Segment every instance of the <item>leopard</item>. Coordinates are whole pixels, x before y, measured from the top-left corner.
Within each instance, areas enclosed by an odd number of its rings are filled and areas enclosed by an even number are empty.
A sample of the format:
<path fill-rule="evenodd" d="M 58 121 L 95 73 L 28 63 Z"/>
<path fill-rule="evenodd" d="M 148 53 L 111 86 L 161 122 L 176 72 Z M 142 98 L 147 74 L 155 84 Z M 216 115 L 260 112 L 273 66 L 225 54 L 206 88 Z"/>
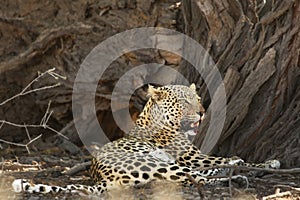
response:
<path fill-rule="evenodd" d="M 96 184 L 90 186 L 82 185 L 53 186 L 42 184 L 34 184 L 27 180 L 23 179 L 18 179 L 13 182 L 13 187 L 16 192 L 21 192 L 23 191 L 45 193 L 67 191 L 65 192 L 85 190 L 88 193 L 99 195 L 105 192 L 118 188 L 132 187 L 144 185 L 152 181 L 167 181 L 172 183 L 190 186 L 207 184 L 212 185 L 228 181 L 230 178 L 209 178 L 209 176 L 214 176 L 218 175 L 223 176 L 228 175 L 229 169 L 221 166 L 235 165 L 252 166 L 277 169 L 281 167 L 279 160 L 269 160 L 263 163 L 247 163 L 242 159 L 236 156 L 232 157 L 221 157 L 204 154 L 191 142 L 187 136 L 191 132 L 196 135 L 200 123 L 204 120 L 205 114 L 205 110 L 202 104 L 201 99 L 197 92 L 195 83 L 189 86 L 181 85 L 168 85 L 157 87 L 149 85 L 147 94 L 148 100 L 137 119 L 133 128 L 124 137 L 106 144 L 94 153 L 90 168 L 90 175 Z M 240 175 L 235 175 L 231 178 L 244 178 Z"/>

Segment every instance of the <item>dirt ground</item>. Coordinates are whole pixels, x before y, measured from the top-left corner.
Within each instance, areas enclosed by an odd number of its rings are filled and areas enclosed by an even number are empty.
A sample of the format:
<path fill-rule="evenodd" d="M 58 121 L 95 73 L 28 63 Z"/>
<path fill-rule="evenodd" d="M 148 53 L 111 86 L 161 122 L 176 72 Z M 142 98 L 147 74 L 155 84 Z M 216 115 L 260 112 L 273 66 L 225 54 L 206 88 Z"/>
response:
<path fill-rule="evenodd" d="M 73 156 L 58 149 L 48 149 L 48 152 L 35 153 L 28 155 L 28 153 L 19 149 L 18 153 L 15 149 L 13 153 L 19 156 L 8 158 L 2 161 L 0 167 L 0 198 L 3 199 L 89 199 L 177 199 L 201 199 L 200 194 L 202 194 L 204 199 L 261 199 L 266 196 L 274 194 L 275 190 L 279 188 L 281 192 L 289 191 L 290 193 L 284 196 L 270 199 L 283 199 L 292 200 L 300 199 L 300 194 L 299 190 L 300 180 L 299 174 L 265 174 L 259 177 L 248 177 L 249 185 L 248 189 L 244 184 L 240 184 L 233 182 L 231 189 L 232 195 L 230 195 L 230 190 L 228 186 L 204 186 L 200 191 L 195 187 L 183 187 L 169 183 L 157 183 L 149 184 L 140 188 L 125 189 L 121 191 L 113 191 L 100 197 L 96 196 L 88 196 L 71 193 L 49 194 L 44 194 L 14 193 L 11 184 L 14 179 L 21 178 L 31 180 L 35 183 L 42 183 L 46 184 L 64 186 L 68 184 L 79 184 L 92 185 L 93 183 L 87 170 L 81 171 L 73 175 L 66 175 L 64 172 L 76 165 L 90 160 L 90 156 L 83 150 L 81 155 Z"/>

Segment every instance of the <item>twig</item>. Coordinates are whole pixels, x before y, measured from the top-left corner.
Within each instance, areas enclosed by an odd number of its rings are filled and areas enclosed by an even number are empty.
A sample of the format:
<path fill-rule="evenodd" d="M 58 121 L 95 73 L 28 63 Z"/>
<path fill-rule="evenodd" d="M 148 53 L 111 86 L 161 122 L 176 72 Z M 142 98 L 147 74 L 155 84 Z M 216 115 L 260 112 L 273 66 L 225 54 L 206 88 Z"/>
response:
<path fill-rule="evenodd" d="M 48 103 L 48 105 L 45 113 L 42 119 L 41 120 L 40 125 L 41 125 L 45 126 L 47 123 L 50 117 L 53 112 L 52 110 L 49 114 L 49 112 L 51 103 L 51 99 Z"/>
<path fill-rule="evenodd" d="M 276 187 L 281 188 L 287 188 L 291 190 L 293 190 L 297 192 L 300 192 L 300 188 L 296 188 L 289 185 L 283 185 L 277 184 L 279 185 L 274 185 L 275 188 L 278 188 Z"/>
<path fill-rule="evenodd" d="M 11 122 L 4 120 L 0 120 L 0 123 L 2 123 L 17 127 L 23 128 L 27 127 L 25 128 L 42 128 L 50 130 L 53 132 L 54 132 L 68 140 L 68 136 L 67 138 L 66 136 L 62 134 L 58 131 L 49 126 L 50 125 L 44 124 L 38 124 L 40 125 L 32 124 L 28 124 L 30 125 L 24 124 L 19 124 Z"/>
<path fill-rule="evenodd" d="M 290 191 L 286 191 L 288 192 L 283 192 L 271 195 L 270 195 L 263 197 L 262 196 L 262 200 L 276 199 L 285 197 L 289 196 L 293 196 L 292 195 Z"/>
<path fill-rule="evenodd" d="M 41 133 L 40 135 L 36 137 L 27 143 L 26 145 L 29 145 L 30 144 L 41 137 L 42 135 Z"/>
<path fill-rule="evenodd" d="M 24 169 L 32 171 L 33 170 L 45 171 L 42 168 L 42 164 L 38 162 L 34 161 L 32 161 L 32 164 L 24 164 L 20 163 L 17 161 L 14 162 L 10 160 L 7 160 L 0 163 L 2 166 L 2 171 L 7 170 L 7 169 L 11 171 L 11 170 L 16 171 L 24 171 Z"/>
<path fill-rule="evenodd" d="M 58 80 L 59 78 L 64 80 L 68 79 L 66 77 L 59 74 L 55 72 L 54 71 L 55 70 L 50 71 L 47 73 L 55 79 Z"/>
<path fill-rule="evenodd" d="M 27 94 L 43 90 L 49 89 L 60 86 L 62 84 L 58 83 L 55 83 L 57 84 L 46 86 L 44 86 L 39 88 L 33 89 L 29 91 L 22 93 L 23 94 L 19 96 L 27 95 Z"/>
<path fill-rule="evenodd" d="M 228 180 L 229 188 L 229 192 L 231 198 L 233 194 L 232 193 L 232 177 L 234 170 L 235 169 L 230 169 L 229 176 L 229 182 Z"/>
<path fill-rule="evenodd" d="M 31 137 L 28 130 L 26 126 L 25 125 L 25 130 L 28 138 L 29 140 L 30 141 L 31 141 Z M 26 149 L 30 155 L 30 149 L 29 151 L 28 145 L 26 145 Z"/>
<path fill-rule="evenodd" d="M 196 180 L 189 174 L 187 173 L 185 174 L 187 177 L 197 188 L 198 193 L 202 200 L 204 197 L 204 195 L 202 191 L 202 185 L 196 182 Z"/>
<path fill-rule="evenodd" d="M 5 122 L 1 122 L 0 126 L 0 130 L 1 129 L 4 123 Z"/>
<path fill-rule="evenodd" d="M 53 111 L 50 111 L 49 113 L 51 102 L 52 101 L 49 101 L 48 106 L 44 115 L 39 125 L 35 125 L 29 124 L 30 125 L 24 124 L 19 124 L 11 122 L 4 120 L 0 120 L 0 130 L 4 124 L 6 124 L 17 127 L 24 128 L 25 128 L 26 133 L 29 140 L 30 141 L 26 144 L 29 144 L 36 140 L 37 138 L 32 140 L 28 131 L 28 128 L 42 128 L 50 130 L 63 137 L 68 140 L 68 137 L 67 137 L 59 132 L 48 125 L 47 124 L 48 121 Z M 10 144 L 16 145 L 17 143 L 6 141 L 4 140 L 0 140 L 1 141 Z M 28 152 L 29 152 L 29 150 L 27 146 L 22 144 L 16 146 L 25 146 Z"/>
<path fill-rule="evenodd" d="M 27 137 L 28 137 L 29 141 L 31 140 L 31 137 L 26 126 L 25 126 L 25 131 L 26 131 Z M 25 125 L 25 124 L 24 124 Z"/>
<path fill-rule="evenodd" d="M 79 171 L 83 171 L 87 169 L 91 164 L 91 161 L 86 162 L 82 163 L 76 165 L 68 170 L 68 171 L 62 173 L 68 175 L 73 175 L 79 172 Z"/>
<path fill-rule="evenodd" d="M 11 97 L 0 103 L 0 107 L 1 106 L 18 97 L 22 96 L 35 92 L 43 90 L 49 89 L 60 86 L 62 84 L 58 83 L 51 85 L 45 86 L 38 88 L 33 89 L 26 91 L 29 88 L 36 82 L 41 78 L 47 74 L 55 78 L 56 79 L 61 78 L 65 79 L 65 77 L 54 72 L 55 68 L 52 68 L 40 74 L 34 79 L 19 93 Z"/>
<path fill-rule="evenodd" d="M 68 140 L 70 139 L 66 136 L 62 134 L 58 131 L 47 125 L 42 127 L 46 128 L 44 129 L 48 129 L 52 131 L 53 132 L 54 132 L 59 135 L 63 137 Z"/>
<path fill-rule="evenodd" d="M 38 139 L 43 135 L 41 133 L 40 135 L 31 140 L 27 143 L 25 144 L 21 144 L 13 142 L 8 141 L 1 139 L 0 138 L 0 142 L 1 142 L 17 146 L 25 147 L 29 154 L 30 154 L 30 149 L 29 151 L 28 145 L 29 145 L 33 142 Z"/>
<path fill-rule="evenodd" d="M 223 168 L 234 169 L 249 171 L 263 171 L 272 173 L 287 174 L 285 173 L 289 174 L 300 173 L 300 168 L 282 169 L 272 169 L 264 168 L 252 167 L 244 166 L 226 165 L 221 165 L 223 166 L 208 167 L 204 167 L 194 169 L 199 171 L 211 169 Z"/>
<path fill-rule="evenodd" d="M 27 146 L 42 136 L 42 134 L 33 139 L 31 139 L 31 137 L 29 133 L 28 128 L 42 128 L 50 130 L 63 137 L 68 140 L 68 138 L 48 125 L 47 124 L 53 112 L 54 111 L 50 110 L 51 101 L 49 101 L 48 106 L 44 115 L 39 125 L 34 125 L 18 124 L 4 120 L 0 120 L 0 129 L 2 128 L 4 124 L 6 124 L 17 127 L 24 128 L 25 128 L 26 133 L 29 140 L 30 141 L 26 144 L 21 144 L 8 141 L 1 139 L 0 138 L 0 142 L 6 143 L 12 145 L 25 147 L 29 154 L 30 152 L 29 147 Z M 55 68 L 53 68 L 41 73 L 39 73 L 37 77 L 30 82 L 21 92 L 7 99 L 1 103 L 0 102 L 0 106 L 1 106 L 13 100 L 18 97 L 22 96 L 35 92 L 39 91 L 56 87 L 60 85 L 60 83 L 55 84 L 41 87 L 29 90 L 28 90 L 33 84 L 46 75 L 49 75 L 55 79 L 65 79 L 67 78 L 55 72 Z"/>

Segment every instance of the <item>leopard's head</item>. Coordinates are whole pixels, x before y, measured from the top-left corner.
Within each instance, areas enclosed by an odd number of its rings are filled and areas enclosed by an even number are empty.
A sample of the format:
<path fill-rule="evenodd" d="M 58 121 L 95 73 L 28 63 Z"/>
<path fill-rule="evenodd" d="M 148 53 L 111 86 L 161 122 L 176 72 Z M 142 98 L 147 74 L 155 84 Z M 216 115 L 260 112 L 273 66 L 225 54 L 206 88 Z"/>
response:
<path fill-rule="evenodd" d="M 174 129 L 196 129 L 204 114 L 204 109 L 201 103 L 201 98 L 197 95 L 196 90 L 195 84 L 193 84 L 188 87 L 181 85 L 169 85 L 161 87 L 154 88 L 153 86 L 149 85 L 148 93 L 149 99 L 146 105 L 137 122 L 138 124 L 140 123 L 157 126 Z"/>

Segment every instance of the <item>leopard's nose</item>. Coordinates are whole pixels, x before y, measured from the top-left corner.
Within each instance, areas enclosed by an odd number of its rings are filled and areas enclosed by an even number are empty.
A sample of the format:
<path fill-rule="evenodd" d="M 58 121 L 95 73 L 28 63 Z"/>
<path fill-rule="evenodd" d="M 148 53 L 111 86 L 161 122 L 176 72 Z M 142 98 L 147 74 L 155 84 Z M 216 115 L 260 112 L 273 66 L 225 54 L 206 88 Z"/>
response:
<path fill-rule="evenodd" d="M 205 113 L 200 111 L 197 111 L 199 112 L 196 112 L 200 117 L 201 122 L 204 118 L 205 116 Z"/>
<path fill-rule="evenodd" d="M 199 115 L 199 116 L 203 116 L 204 114 L 204 112 L 198 111 L 195 113 Z"/>

